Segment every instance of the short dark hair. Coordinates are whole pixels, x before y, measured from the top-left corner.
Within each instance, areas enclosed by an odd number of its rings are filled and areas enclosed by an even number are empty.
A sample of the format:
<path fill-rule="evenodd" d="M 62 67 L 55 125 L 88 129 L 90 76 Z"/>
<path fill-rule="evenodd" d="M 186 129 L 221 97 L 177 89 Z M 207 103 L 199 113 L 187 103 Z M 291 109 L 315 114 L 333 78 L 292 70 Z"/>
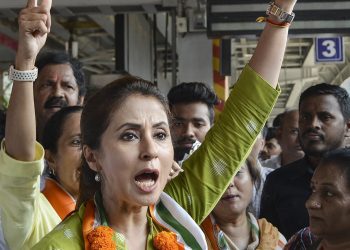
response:
<path fill-rule="evenodd" d="M 41 71 L 45 66 L 50 65 L 64 64 L 68 64 L 71 66 L 76 81 L 79 89 L 79 96 L 85 96 L 86 92 L 85 75 L 82 66 L 83 66 L 81 62 L 77 59 L 73 58 L 63 51 L 48 51 L 39 55 L 39 56 L 36 61 L 36 66 L 38 70 L 39 75 Z"/>
<path fill-rule="evenodd" d="M 219 104 L 219 100 L 217 96 L 214 91 L 203 83 L 199 82 L 185 82 L 171 88 L 167 96 L 170 108 L 177 104 L 185 104 L 197 102 L 201 102 L 206 104 L 208 106 L 210 123 L 213 124 L 214 120 L 214 106 Z"/>
<path fill-rule="evenodd" d="M 283 118 L 285 113 L 281 113 L 279 114 L 273 119 L 272 126 L 275 128 L 277 128 L 281 126 Z"/>
<path fill-rule="evenodd" d="M 80 106 L 67 106 L 69 107 L 65 107 L 58 111 L 54 114 L 52 116 L 48 121 L 45 126 L 42 139 L 42 144 L 45 149 L 49 150 L 53 153 L 57 153 L 58 145 L 58 141 L 62 134 L 65 122 L 70 114 L 75 113 L 82 112 L 83 108 Z"/>
<path fill-rule="evenodd" d="M 327 165 L 331 164 L 342 171 L 343 171 L 345 177 L 347 182 L 347 186 L 350 190 L 350 149 L 348 148 L 340 148 L 342 149 L 338 149 L 331 151 L 329 151 L 323 158 L 320 163 L 320 165 Z"/>
<path fill-rule="evenodd" d="M 268 131 L 268 126 L 266 122 L 263 128 L 262 127 L 261 134 L 263 139 L 266 140 L 266 138 Z"/>
<path fill-rule="evenodd" d="M 265 141 L 268 141 L 275 138 L 276 140 L 277 138 L 277 128 L 273 127 L 268 127 L 267 129 L 266 138 L 265 136 Z"/>
<path fill-rule="evenodd" d="M 330 95 L 334 96 L 337 100 L 339 104 L 342 114 L 346 122 L 350 119 L 350 99 L 349 95 L 345 89 L 339 86 L 325 83 L 321 83 L 310 87 L 303 92 L 300 97 L 299 104 L 299 109 L 300 111 L 300 106 L 302 102 L 306 99 L 310 97 L 322 95 Z"/>
<path fill-rule="evenodd" d="M 146 97 L 154 97 L 162 106 L 170 122 L 170 116 L 171 116 L 166 98 L 161 93 L 154 83 L 136 77 L 130 76 L 126 76 L 110 83 L 102 88 L 87 100 L 82 113 L 81 124 L 82 144 L 94 150 L 100 149 L 101 143 L 101 138 L 103 134 L 108 127 L 111 120 L 111 116 L 118 110 L 127 99 L 129 97 L 133 95 L 138 95 Z M 95 179 L 96 172 L 91 169 L 90 168 L 85 158 L 83 156 L 80 179 L 80 192 L 77 204 L 77 206 L 92 198 L 95 193 L 101 189 L 101 182 L 96 182 Z"/>
<path fill-rule="evenodd" d="M 288 117 L 289 119 L 289 115 L 295 112 L 299 114 L 299 110 L 297 109 L 286 109 L 283 113 L 279 114 L 281 115 L 280 118 L 280 122 L 279 126 L 281 129 L 284 125 L 285 127 L 285 121 Z"/>

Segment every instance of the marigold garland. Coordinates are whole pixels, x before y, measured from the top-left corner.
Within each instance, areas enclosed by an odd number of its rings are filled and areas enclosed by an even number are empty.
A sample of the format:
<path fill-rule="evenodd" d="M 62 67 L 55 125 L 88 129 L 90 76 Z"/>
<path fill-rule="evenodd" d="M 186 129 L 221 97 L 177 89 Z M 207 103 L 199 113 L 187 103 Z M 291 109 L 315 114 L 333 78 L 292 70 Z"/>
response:
<path fill-rule="evenodd" d="M 116 244 L 114 240 L 113 241 L 114 230 L 107 226 L 98 226 L 87 235 L 87 239 L 90 246 L 89 250 L 116 250 Z M 153 240 L 153 244 L 156 250 L 177 250 L 181 249 L 177 241 L 177 235 L 172 232 L 162 231 L 155 236 Z"/>
<path fill-rule="evenodd" d="M 177 241 L 177 237 L 175 233 L 172 232 L 162 231 L 155 236 L 153 240 L 153 246 L 158 250 L 175 250 L 180 249 Z"/>
<path fill-rule="evenodd" d="M 93 250 L 115 250 L 116 248 L 116 244 L 114 240 L 113 241 L 114 230 L 107 226 L 98 226 L 87 235 L 87 238 L 90 245 L 90 249 Z"/>

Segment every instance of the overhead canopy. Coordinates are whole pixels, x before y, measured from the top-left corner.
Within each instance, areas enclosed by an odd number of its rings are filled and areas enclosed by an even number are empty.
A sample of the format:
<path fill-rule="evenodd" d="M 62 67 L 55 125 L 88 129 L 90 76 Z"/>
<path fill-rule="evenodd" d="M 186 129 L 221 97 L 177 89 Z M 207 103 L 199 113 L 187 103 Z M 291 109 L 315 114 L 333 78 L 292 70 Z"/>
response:
<path fill-rule="evenodd" d="M 262 24 L 254 22 L 257 17 L 261 16 L 267 8 L 267 0 L 238 0 L 234 1 L 226 0 L 207 0 L 207 32 L 209 37 L 228 37 L 252 35 L 256 35 L 260 33 L 262 28 Z M 330 34 L 350 34 L 350 1 L 342 0 L 331 1 L 317 0 L 304 0 L 298 2 L 295 8 L 296 17 L 290 29 L 290 34 L 301 35 L 305 35 L 325 33 Z"/>

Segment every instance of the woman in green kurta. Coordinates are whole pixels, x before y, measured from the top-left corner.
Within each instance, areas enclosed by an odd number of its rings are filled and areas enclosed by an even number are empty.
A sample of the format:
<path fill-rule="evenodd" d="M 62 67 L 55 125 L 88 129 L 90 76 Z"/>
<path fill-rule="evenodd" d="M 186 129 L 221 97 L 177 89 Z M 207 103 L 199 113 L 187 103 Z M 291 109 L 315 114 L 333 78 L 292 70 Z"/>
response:
<path fill-rule="evenodd" d="M 224 111 L 215 125 L 207 135 L 204 144 L 183 164 L 184 172 L 166 186 L 166 181 L 172 165 L 173 153 L 169 125 L 169 112 L 165 99 L 151 83 L 131 77 L 119 80 L 108 85 L 89 100 L 84 108 L 81 124 L 82 128 L 83 149 L 85 160 L 82 170 L 80 206 L 78 211 L 65 220 L 37 244 L 33 249 L 92 249 L 96 246 L 125 249 L 169 249 L 178 248 L 207 249 L 205 239 L 198 226 L 210 212 L 226 189 L 232 177 L 246 157 L 256 137 L 266 120 L 277 98 L 279 92 L 276 88 L 280 68 L 286 43 L 288 29 L 267 24 L 255 53 L 249 64 L 243 71 L 228 100 Z M 50 22 L 46 7 L 43 11 L 31 2 L 21 16 L 20 28 L 19 53 L 16 60 L 32 62 L 45 42 Z M 277 0 L 278 4 L 290 12 L 296 0 Z M 30 97 L 31 93 L 28 86 L 14 95 Z M 51 0 L 45 0 L 46 6 L 51 6 Z M 24 70 L 27 64 L 23 63 L 20 70 Z"/>
<path fill-rule="evenodd" d="M 79 211 L 62 223 L 41 241 L 34 249 L 48 249 L 48 246 L 55 248 L 83 249 L 84 245 L 84 231 L 90 231 L 99 225 L 111 225 L 111 218 L 106 207 L 110 206 L 119 215 L 115 217 L 116 223 L 127 217 L 126 204 L 130 203 L 130 210 L 135 209 L 133 216 L 140 216 L 142 208 L 145 222 L 143 229 L 148 235 L 146 242 L 148 249 L 152 249 L 154 237 L 163 230 L 169 230 L 177 234 L 179 243 L 195 249 L 205 248 L 201 243 L 202 235 L 195 230 L 184 230 L 200 223 L 211 210 L 228 185 L 230 178 L 237 172 L 241 159 L 244 159 L 258 132 L 264 123 L 278 92 L 262 81 L 248 66 L 244 71 L 233 92 L 220 119 L 208 134 L 204 143 L 183 165 L 184 172 L 165 186 L 167 177 L 170 170 L 173 155 L 165 103 L 150 94 L 149 89 L 157 90 L 151 84 L 139 79 L 128 77 L 110 84 L 89 100 L 84 109 L 82 116 L 82 139 L 85 145 L 84 152 L 87 162 L 83 165 L 81 179 L 81 205 Z M 115 225 L 118 248 L 141 249 L 145 246 L 131 246 L 140 235 L 127 239 L 128 229 L 121 233 L 122 229 Z M 93 205 L 100 215 L 86 220 L 88 206 L 85 201 L 91 199 L 97 190 Z M 185 209 L 196 222 L 191 225 L 182 226 L 186 221 L 184 216 L 185 212 L 175 205 L 176 203 Z M 251 99 L 249 92 L 249 82 L 255 82 L 255 92 L 260 94 Z M 85 221 L 93 221 L 94 227 L 84 229 Z M 123 96 L 125 89 L 131 94 L 127 97 Z M 169 217 L 173 217 L 179 223 L 175 224 Z M 167 124 L 163 127 L 153 127 L 158 124 Z M 110 121 L 108 126 L 100 121 Z M 153 209 L 149 209 L 151 204 L 156 204 Z M 141 93 L 148 88 L 148 94 Z M 171 198 L 162 193 L 163 189 Z M 175 207 L 177 211 L 170 211 Z M 121 205 L 115 205 L 119 201 Z M 145 120 L 149 122 L 140 123 Z"/>

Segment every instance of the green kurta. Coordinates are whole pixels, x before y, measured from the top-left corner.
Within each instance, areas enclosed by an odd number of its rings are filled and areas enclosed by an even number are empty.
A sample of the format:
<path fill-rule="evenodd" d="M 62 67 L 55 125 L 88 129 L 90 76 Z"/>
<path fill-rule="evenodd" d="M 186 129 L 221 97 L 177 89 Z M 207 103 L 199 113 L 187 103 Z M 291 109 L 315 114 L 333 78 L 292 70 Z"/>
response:
<path fill-rule="evenodd" d="M 246 66 L 225 105 L 225 109 L 213 127 L 208 133 L 201 147 L 186 160 L 183 165 L 184 172 L 172 181 L 166 186 L 164 191 L 169 195 L 188 212 L 197 224 L 200 224 L 210 213 L 228 186 L 231 180 L 247 157 L 253 144 L 258 134 L 264 125 L 277 99 L 280 89 L 275 90 L 248 66 Z M 82 234 L 82 218 L 84 211 L 83 205 L 78 212 L 74 214 L 64 221 L 38 243 L 33 249 L 83 249 L 84 244 Z M 150 234 L 148 238 L 147 249 L 153 249 L 152 240 L 155 229 L 158 233 L 162 228 L 152 226 L 150 221 Z"/>
<path fill-rule="evenodd" d="M 15 250 L 19 249 L 24 250 L 30 249 L 34 245 L 56 226 L 61 222 L 61 219 L 44 195 L 40 191 L 40 176 L 44 168 L 44 150 L 40 144 L 35 144 L 35 160 L 31 162 L 18 161 L 6 154 L 4 140 L 1 145 L 0 158 L 0 196 L 1 226 L 4 232 L 4 237 L 9 248 Z"/>

